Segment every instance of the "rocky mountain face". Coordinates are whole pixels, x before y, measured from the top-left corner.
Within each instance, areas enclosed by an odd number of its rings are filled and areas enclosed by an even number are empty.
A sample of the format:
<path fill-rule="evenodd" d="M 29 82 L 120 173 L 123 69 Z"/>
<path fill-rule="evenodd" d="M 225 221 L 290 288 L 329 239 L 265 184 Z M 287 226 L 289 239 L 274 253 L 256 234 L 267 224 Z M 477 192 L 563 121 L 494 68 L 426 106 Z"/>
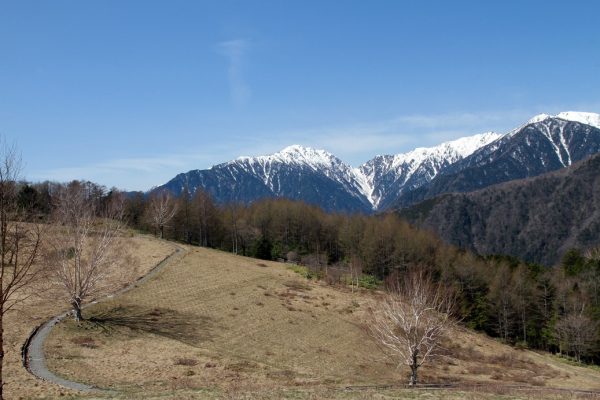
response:
<path fill-rule="evenodd" d="M 178 175 L 162 187 L 178 195 L 187 187 L 191 194 L 198 188 L 202 188 L 210 193 L 219 203 L 238 202 L 249 203 L 264 197 L 282 197 L 299 200 L 318 205 L 326 210 L 348 212 L 371 210 L 371 205 L 367 199 L 364 178 L 353 169 L 328 152 L 294 145 L 272 155 L 255 157 L 242 157 L 226 163 L 217 165 L 207 170 L 194 170 Z"/>
<path fill-rule="evenodd" d="M 318 205 L 329 211 L 356 212 L 371 212 L 383 209 L 394 202 L 401 192 L 417 188 L 433 179 L 438 173 L 482 146 L 501 136 L 494 133 L 486 133 L 449 142 L 430 148 L 418 148 L 405 154 L 378 156 L 358 168 L 353 168 L 328 152 L 296 145 L 290 146 L 275 154 L 256 157 L 241 157 L 235 160 L 215 166 L 207 170 L 194 170 L 180 174 L 160 188 L 165 188 L 178 195 L 187 188 L 191 194 L 199 187 L 207 191 L 220 203 L 241 202 L 248 203 L 264 197 L 283 197 L 299 200 Z"/>
<path fill-rule="evenodd" d="M 329 211 L 354 212 L 373 212 L 409 206 L 444 193 L 472 191 L 503 182 L 535 176 L 562 168 L 600 151 L 600 114 L 567 112 L 555 116 L 541 115 L 535 117 L 523 126 L 504 135 L 491 132 L 459 139 L 429 148 L 419 148 L 404 154 L 378 156 L 355 169 L 328 152 L 294 145 L 272 155 L 253 157 L 244 157 L 203 170 L 194 170 L 180 174 L 162 186 L 178 195 L 187 188 L 191 194 L 198 188 L 206 189 L 219 203 L 236 202 L 249 203 L 264 197 L 284 197 L 303 201 L 320 206 Z"/>
<path fill-rule="evenodd" d="M 444 194 L 399 211 L 400 215 L 417 225 L 433 230 L 448 242 L 481 254 L 508 254 L 528 261 L 549 265 L 555 264 L 570 247 L 583 249 L 598 245 L 600 238 L 600 153 L 559 171 L 532 178 L 507 182 L 469 193 Z M 550 127 L 557 129 L 566 123 L 553 121 L 545 123 Z M 563 162 L 568 163 L 569 153 L 563 149 Z M 556 155 L 547 159 L 559 163 L 560 157 Z M 573 150 L 569 156 L 574 159 L 576 154 Z M 574 145 L 571 150 L 578 148 Z"/>
<path fill-rule="evenodd" d="M 444 193 L 469 192 L 499 183 L 536 176 L 563 168 L 600 151 L 600 116 L 596 114 L 567 112 L 552 116 L 543 114 L 535 117 L 523 126 L 478 149 L 468 156 L 452 164 L 429 182 L 414 190 L 406 191 L 398 196 L 393 206 L 397 208 L 403 208 Z"/>
<path fill-rule="evenodd" d="M 493 132 L 489 132 L 448 142 L 435 147 L 427 148 L 418 148 L 405 154 L 377 156 L 358 168 L 366 180 L 370 191 L 370 200 L 375 210 L 384 210 L 394 203 L 401 194 L 412 191 L 426 185 L 440 173 L 458 161 L 471 154 L 478 149 L 498 139 L 502 135 Z"/>

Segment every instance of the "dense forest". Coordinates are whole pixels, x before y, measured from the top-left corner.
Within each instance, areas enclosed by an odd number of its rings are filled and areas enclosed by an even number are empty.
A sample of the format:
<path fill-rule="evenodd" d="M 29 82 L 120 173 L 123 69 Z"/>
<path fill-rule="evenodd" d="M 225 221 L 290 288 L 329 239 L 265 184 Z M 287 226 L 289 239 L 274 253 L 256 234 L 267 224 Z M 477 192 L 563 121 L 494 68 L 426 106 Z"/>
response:
<path fill-rule="evenodd" d="M 600 363 L 600 248 L 584 251 L 570 249 L 556 266 L 550 267 L 525 262 L 513 257 L 500 255 L 483 257 L 447 244 L 430 232 L 414 227 L 394 213 L 373 216 L 326 213 L 319 208 L 300 202 L 281 199 L 267 199 L 248 205 L 234 204 L 218 205 L 205 192 L 185 193 L 176 198 L 165 192 L 123 194 L 89 182 L 73 182 L 67 185 L 85 185 L 89 196 L 101 204 L 116 196 L 122 197 L 130 227 L 189 244 L 214 248 L 256 258 L 284 261 L 301 265 L 309 278 L 322 279 L 332 284 L 345 285 L 356 277 L 359 284 L 366 287 L 392 285 L 411 269 L 425 269 L 457 294 L 459 307 L 457 314 L 466 326 L 485 332 L 511 344 L 561 353 L 586 362 Z M 46 182 L 38 184 L 21 183 L 19 191 L 19 204 L 32 220 L 43 220 L 53 213 L 54 195 L 61 185 Z"/>
<path fill-rule="evenodd" d="M 509 182 L 468 193 L 453 193 L 430 199 L 412 207 L 399 211 L 400 215 L 416 225 L 434 231 L 447 242 L 483 254 L 507 254 L 532 262 L 540 263 L 549 266 L 559 263 L 563 255 L 571 248 L 585 249 L 597 246 L 600 242 L 600 155 L 595 155 L 568 168 L 534 178 Z"/>

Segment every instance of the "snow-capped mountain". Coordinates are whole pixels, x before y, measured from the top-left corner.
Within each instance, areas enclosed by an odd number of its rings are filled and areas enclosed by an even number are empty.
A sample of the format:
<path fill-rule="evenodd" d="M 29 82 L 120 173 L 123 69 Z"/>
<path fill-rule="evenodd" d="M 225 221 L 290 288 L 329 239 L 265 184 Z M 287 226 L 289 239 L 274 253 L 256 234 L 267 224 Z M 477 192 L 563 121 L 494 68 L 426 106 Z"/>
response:
<path fill-rule="evenodd" d="M 535 116 L 528 121 L 528 124 L 533 123 L 540 122 L 546 119 L 551 118 L 555 118 L 573 122 L 578 122 L 583 124 L 592 126 L 596 128 L 600 128 L 600 114 L 595 113 L 581 112 L 568 111 L 566 112 L 562 112 L 554 116 L 546 114 L 539 114 Z"/>
<path fill-rule="evenodd" d="M 235 160 L 214 166 L 207 170 L 193 170 L 184 174 L 180 174 L 163 186 L 177 195 L 183 192 L 187 187 L 191 194 L 199 187 L 209 192 L 218 203 L 239 202 L 249 203 L 264 197 L 282 197 L 304 201 L 321 206 L 327 210 L 348 212 L 370 210 L 372 207 L 366 196 L 367 189 L 363 177 L 352 168 L 333 155 L 327 152 L 297 145 L 287 147 L 278 153 L 265 156 L 251 157 L 240 157 Z"/>
<path fill-rule="evenodd" d="M 361 166 L 359 170 L 365 177 L 370 193 L 370 200 L 374 209 L 383 209 L 394 202 L 402 192 L 413 190 L 431 181 L 439 173 L 452 164 L 468 156 L 481 147 L 488 144 L 502 136 L 493 132 L 488 132 L 444 143 L 435 147 L 425 148 L 417 148 L 407 153 L 394 155 L 377 156 Z"/>
<path fill-rule="evenodd" d="M 395 206 L 404 207 L 444 193 L 457 192 L 469 192 L 502 182 L 532 177 L 563 168 L 600 151 L 600 115 L 591 113 L 565 112 L 552 116 L 542 113 L 529 120 L 525 125 L 510 132 L 475 151 L 469 156 L 452 164 L 428 183 L 413 191 L 402 193 L 396 201 Z"/>
<path fill-rule="evenodd" d="M 180 174 L 163 186 L 178 195 L 187 187 L 192 195 L 198 186 L 204 188 L 219 202 L 238 201 L 248 203 L 264 197 L 283 197 L 307 201 L 333 211 L 371 211 L 381 209 L 395 200 L 402 191 L 417 188 L 433 179 L 440 171 L 500 136 L 494 133 L 486 133 L 449 142 L 430 148 L 418 148 L 406 154 L 378 156 L 357 168 L 353 168 L 328 152 L 298 145 L 293 145 L 271 155 L 252 157 L 240 157 L 235 160 L 217 165 L 208 170 L 195 170 Z"/>
<path fill-rule="evenodd" d="M 178 195 L 187 188 L 192 195 L 198 187 L 207 190 L 219 203 L 236 202 L 249 203 L 264 197 L 286 197 L 318 205 L 329 211 L 370 212 L 395 207 L 403 207 L 442 193 L 474 190 L 505 181 L 538 175 L 564 167 L 600 151 L 600 115 L 591 113 L 565 112 L 553 116 L 542 114 L 534 117 L 524 125 L 504 135 L 490 132 L 459 139 L 428 148 L 417 148 L 407 153 L 377 156 L 355 169 L 327 151 L 294 145 L 270 155 L 254 157 L 243 157 L 203 170 L 194 170 L 180 174 L 161 187 L 169 190 Z"/>
<path fill-rule="evenodd" d="M 316 174 L 321 174 L 342 186 L 348 193 L 362 201 L 369 190 L 363 177 L 353 168 L 349 166 L 333 155 L 325 151 L 297 145 L 293 145 L 285 148 L 279 152 L 271 155 L 254 157 L 241 157 L 227 164 L 233 163 L 244 166 L 246 170 L 262 178 L 266 186 L 272 191 L 277 194 L 282 191 L 281 170 L 282 166 L 304 169 L 309 169 Z"/>

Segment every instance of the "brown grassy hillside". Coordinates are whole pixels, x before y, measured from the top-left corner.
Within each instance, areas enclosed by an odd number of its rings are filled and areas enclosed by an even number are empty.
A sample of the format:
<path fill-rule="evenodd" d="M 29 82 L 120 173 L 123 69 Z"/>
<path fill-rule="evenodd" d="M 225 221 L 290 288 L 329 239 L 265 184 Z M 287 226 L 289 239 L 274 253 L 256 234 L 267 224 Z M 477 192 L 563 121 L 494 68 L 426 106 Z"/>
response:
<path fill-rule="evenodd" d="M 122 296 L 97 305 L 86 312 L 95 319 L 78 326 L 70 321 L 59 324 L 47 342 L 46 351 L 51 369 L 60 375 L 104 388 L 115 389 L 125 398 L 239 398 L 244 395 L 248 398 L 373 398 L 364 396 L 396 396 L 394 390 L 344 391 L 345 386 L 370 385 L 395 385 L 406 382 L 408 371 L 395 367 L 364 330 L 364 322 L 378 295 L 368 291 L 356 293 L 304 279 L 283 264 L 260 261 L 213 250 L 189 247 L 187 255 L 142 286 Z M 589 389 L 600 389 L 600 373 L 596 370 L 572 366 L 549 356 L 510 348 L 484 336 L 460 329 L 445 344 L 445 356 L 422 369 L 422 381 L 427 382 L 456 382 L 486 384 L 477 391 L 492 391 L 491 398 L 495 398 L 499 385 L 526 385 L 537 391 L 553 387 Z M 421 392 L 400 391 L 402 397 L 417 398 Z M 456 392 L 448 392 L 444 398 L 461 397 Z"/>
<path fill-rule="evenodd" d="M 4 374 L 5 384 L 5 395 L 6 399 L 57 398 L 63 395 L 69 395 L 69 391 L 55 385 L 39 380 L 27 372 L 22 366 L 20 350 L 22 345 L 33 328 L 51 317 L 69 308 L 62 298 L 62 293 L 55 288 L 37 297 L 30 298 L 28 302 L 20 306 L 13 312 L 7 314 L 4 325 L 6 342 L 6 353 Z M 173 251 L 173 245 L 145 236 L 138 236 L 130 238 L 122 238 L 126 245 L 128 254 L 132 257 L 132 263 L 128 266 L 131 270 L 128 276 L 135 278 L 143 275 L 157 263 Z M 121 273 L 112 275 L 122 277 Z"/>

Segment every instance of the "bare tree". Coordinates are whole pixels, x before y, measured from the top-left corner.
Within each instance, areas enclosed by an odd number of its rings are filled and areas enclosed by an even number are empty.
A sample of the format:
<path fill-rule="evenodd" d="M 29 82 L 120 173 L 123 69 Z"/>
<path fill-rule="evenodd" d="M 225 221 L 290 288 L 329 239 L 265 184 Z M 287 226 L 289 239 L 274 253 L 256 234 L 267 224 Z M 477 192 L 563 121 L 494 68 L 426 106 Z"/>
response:
<path fill-rule="evenodd" d="M 73 309 L 74 318 L 78 321 L 82 320 L 82 303 L 89 297 L 111 289 L 107 277 L 111 271 L 111 267 L 119 263 L 122 259 L 116 240 L 122 226 L 123 204 L 121 196 L 115 195 L 105 204 L 100 203 L 91 196 L 85 184 L 75 181 L 59 190 L 57 194 L 56 208 L 54 216 L 57 230 L 52 239 L 52 251 L 48 259 L 54 273 L 64 290 Z"/>
<path fill-rule="evenodd" d="M 351 291 L 353 292 L 359 288 L 360 277 L 362 274 L 362 263 L 359 257 L 353 255 L 350 259 L 350 261 L 348 265 L 350 274 Z"/>
<path fill-rule="evenodd" d="M 411 370 L 409 385 L 416 385 L 418 381 L 417 376 L 418 368 L 431 358 L 439 347 L 440 341 L 448 331 L 455 323 L 451 316 L 454 303 L 454 296 L 440 284 L 436 284 L 423 271 L 413 271 L 408 273 L 403 284 L 399 284 L 385 295 L 378 307 L 374 313 L 370 331 L 378 342 L 397 362 L 398 366 L 407 365 Z"/>
<path fill-rule="evenodd" d="M 586 259 L 591 260 L 600 260 L 600 245 L 597 246 L 589 248 L 585 251 L 583 255 Z"/>
<path fill-rule="evenodd" d="M 229 229 L 231 241 L 231 250 L 233 254 L 238 254 L 240 248 L 243 243 L 240 226 L 241 218 L 241 211 L 242 207 L 238 204 L 234 203 L 230 203 L 225 207 L 224 214 L 224 223 L 227 227 Z"/>
<path fill-rule="evenodd" d="M 164 238 L 164 228 L 168 225 L 175 215 L 177 211 L 177 206 L 175 200 L 171 194 L 171 193 L 166 190 L 161 190 L 152 194 L 149 202 L 148 209 L 149 214 L 148 217 L 152 224 L 159 230 L 161 239 Z"/>
<path fill-rule="evenodd" d="M 42 276 L 43 269 L 36 262 L 41 246 L 41 231 L 39 226 L 20 222 L 21 213 L 17 205 L 17 183 L 20 172 L 20 160 L 17 156 L 14 148 L 7 147 L 3 142 L 0 146 L 0 400 L 3 398 L 3 380 L 2 369 L 4 358 L 4 317 L 6 313 L 14 309 L 16 305 L 33 295 L 35 291 L 32 287 L 36 280 Z"/>
<path fill-rule="evenodd" d="M 581 362 L 581 357 L 591 350 L 598 339 L 597 330 L 598 332 L 598 323 L 583 313 L 586 305 L 582 304 L 579 310 L 573 310 L 558 320 L 555 326 L 555 335 L 560 345 L 561 349 L 565 349 L 574 356 L 577 362 Z"/>
<path fill-rule="evenodd" d="M 199 187 L 194 194 L 191 201 L 192 215 L 197 232 L 199 245 L 206 247 L 209 245 L 210 236 L 209 233 L 211 229 L 214 233 L 214 225 L 219 225 L 216 223 L 217 215 L 216 217 L 217 211 L 213 202 L 209 194 L 204 191 Z M 210 228 L 212 224 L 213 225 L 212 229 Z"/>

